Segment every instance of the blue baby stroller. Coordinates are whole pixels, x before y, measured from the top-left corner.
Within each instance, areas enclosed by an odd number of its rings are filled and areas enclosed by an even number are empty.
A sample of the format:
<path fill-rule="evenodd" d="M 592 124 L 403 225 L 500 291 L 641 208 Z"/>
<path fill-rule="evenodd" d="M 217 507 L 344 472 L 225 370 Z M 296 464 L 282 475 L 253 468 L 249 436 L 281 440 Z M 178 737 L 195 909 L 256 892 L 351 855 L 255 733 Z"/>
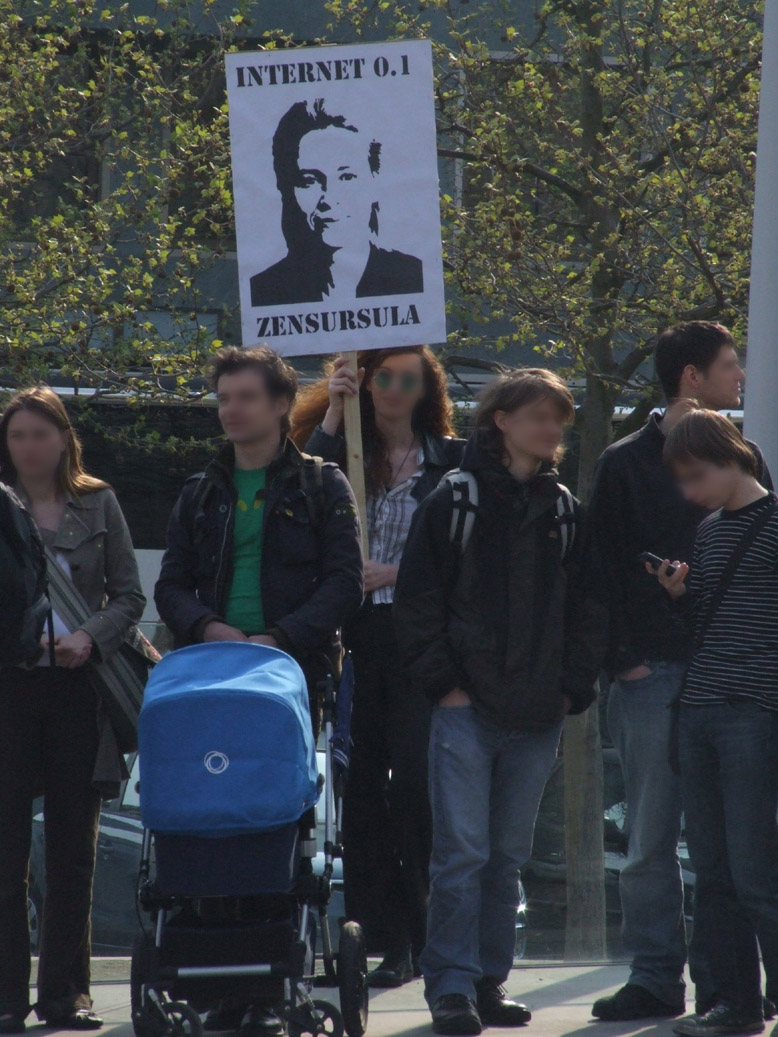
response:
<path fill-rule="evenodd" d="M 321 683 L 326 778 L 319 777 L 306 680 L 298 664 L 283 651 L 249 643 L 217 643 L 188 647 L 164 657 L 150 677 L 140 718 L 139 737 L 141 814 L 144 828 L 138 902 L 152 923 L 141 931 L 133 951 L 131 980 L 132 1014 L 136 1037 L 202 1037 L 201 1014 L 216 1004 L 271 1004 L 282 1013 L 289 1037 L 363 1037 L 368 1010 L 366 946 L 360 926 L 350 921 L 342 926 L 337 960 L 333 951 L 327 917 L 334 857 L 340 853 L 339 823 L 343 768 L 333 761 L 333 743 L 339 760 L 347 740 L 332 676 Z M 319 984 L 339 987 L 340 1008 L 314 997 L 316 917 L 325 967 Z M 324 869 L 314 874 L 316 802 L 325 795 Z"/>

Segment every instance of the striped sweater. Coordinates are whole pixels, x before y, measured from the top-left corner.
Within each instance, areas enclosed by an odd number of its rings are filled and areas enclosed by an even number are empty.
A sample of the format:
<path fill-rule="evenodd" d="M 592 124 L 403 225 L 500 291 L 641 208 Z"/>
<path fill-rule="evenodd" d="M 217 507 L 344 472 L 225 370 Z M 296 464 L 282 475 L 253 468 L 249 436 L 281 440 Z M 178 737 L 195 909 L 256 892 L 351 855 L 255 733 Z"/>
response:
<path fill-rule="evenodd" d="M 727 562 L 746 534 L 750 524 L 764 508 L 774 507 L 774 513 L 745 554 L 690 664 L 681 701 L 693 705 L 715 704 L 733 698 L 754 700 L 767 709 L 778 711 L 778 510 L 771 496 L 766 496 L 736 511 L 718 511 L 704 520 L 698 529 L 688 587 L 689 592 L 682 601 L 699 633 L 700 628 Z"/>

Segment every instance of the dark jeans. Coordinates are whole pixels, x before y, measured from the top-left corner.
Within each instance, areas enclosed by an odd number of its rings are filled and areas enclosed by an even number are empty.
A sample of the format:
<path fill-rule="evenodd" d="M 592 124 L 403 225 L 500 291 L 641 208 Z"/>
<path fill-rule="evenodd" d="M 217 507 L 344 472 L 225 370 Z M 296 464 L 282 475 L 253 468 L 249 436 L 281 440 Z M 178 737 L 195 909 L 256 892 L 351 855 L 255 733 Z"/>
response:
<path fill-rule="evenodd" d="M 395 954 L 421 951 L 425 943 L 431 827 L 427 787 L 427 757 L 429 737 L 430 707 L 422 693 L 412 690 L 399 661 L 390 606 L 374 606 L 366 603 L 347 633 L 347 644 L 353 655 L 355 671 L 355 693 L 352 726 L 353 747 L 349 777 L 345 793 L 343 822 L 345 902 L 348 917 L 363 924 L 370 950 Z"/>
<path fill-rule="evenodd" d="M 718 997 L 753 1019 L 763 1016 L 759 951 L 761 947 L 770 995 L 778 992 L 770 987 L 778 973 L 778 720 L 778 714 L 766 711 L 755 703 L 733 701 L 719 706 L 681 706 L 679 744 L 688 849 L 696 875 L 696 902 L 716 924 L 715 932 L 708 929 L 708 957 Z"/>
<path fill-rule="evenodd" d="M 680 780 L 668 761 L 674 713 L 669 707 L 680 696 L 686 667 L 680 662 L 650 661 L 650 674 L 636 680 L 616 680 L 611 686 L 606 709 L 609 731 L 620 758 L 625 783 L 629 837 L 627 863 L 620 875 L 623 942 L 632 959 L 630 983 L 641 986 L 666 1003 L 682 1008 L 685 995 L 683 975 L 687 952 L 684 912 L 684 889 L 678 850 L 682 813 Z M 708 928 L 717 922 L 708 918 L 702 904 L 696 913 L 694 937 L 687 953 L 698 1000 L 708 1000 L 714 993 L 706 952 Z"/>
<path fill-rule="evenodd" d="M 44 794 L 44 813 L 46 886 L 40 952 L 37 1013 L 42 1018 L 56 1018 L 70 1013 L 76 1007 L 90 1007 L 90 917 L 100 798 L 91 785 L 98 743 L 95 693 L 78 671 L 41 668 L 29 671 L 5 670 L 0 673 L 0 1014 L 27 1015 L 30 1009 L 29 991 L 30 963 L 27 900 L 33 798 Z"/>

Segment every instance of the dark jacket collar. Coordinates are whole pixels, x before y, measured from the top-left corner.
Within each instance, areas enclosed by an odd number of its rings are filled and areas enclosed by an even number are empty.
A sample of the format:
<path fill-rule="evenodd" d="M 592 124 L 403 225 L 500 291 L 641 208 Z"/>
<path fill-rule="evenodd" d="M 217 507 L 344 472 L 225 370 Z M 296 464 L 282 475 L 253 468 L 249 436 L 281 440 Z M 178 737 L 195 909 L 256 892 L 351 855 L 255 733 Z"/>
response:
<path fill-rule="evenodd" d="M 494 477 L 503 476 L 512 483 L 522 485 L 510 475 L 506 466 L 493 456 L 487 453 L 477 442 L 475 436 L 467 440 L 461 465 L 461 469 L 485 474 L 489 473 Z M 544 462 L 536 475 L 523 485 L 530 487 L 538 481 L 544 483 L 551 478 L 556 482 L 558 478 L 558 474 L 552 462 Z"/>
<path fill-rule="evenodd" d="M 268 482 L 278 474 L 282 474 L 286 477 L 302 468 L 305 461 L 305 457 L 289 437 L 284 437 L 278 454 L 268 467 Z M 235 453 L 233 443 L 227 442 L 206 468 L 206 475 L 211 481 L 221 483 L 231 483 L 235 464 Z"/>

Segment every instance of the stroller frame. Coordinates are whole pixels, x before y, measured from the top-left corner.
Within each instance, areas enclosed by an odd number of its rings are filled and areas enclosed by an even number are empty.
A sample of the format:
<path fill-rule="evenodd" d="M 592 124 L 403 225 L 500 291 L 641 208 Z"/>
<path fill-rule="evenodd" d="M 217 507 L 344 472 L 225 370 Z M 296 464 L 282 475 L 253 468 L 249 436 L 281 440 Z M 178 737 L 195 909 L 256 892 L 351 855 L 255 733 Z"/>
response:
<path fill-rule="evenodd" d="M 314 875 L 313 860 L 317 854 L 315 828 L 302 832 L 296 880 L 289 896 L 297 905 L 297 923 L 288 955 L 270 963 L 165 966 L 159 962 L 165 928 L 171 910 L 191 902 L 193 898 L 162 895 L 153 878 L 151 860 L 154 833 L 144 827 L 138 885 L 138 910 L 149 914 L 154 924 L 153 945 L 143 925 L 133 950 L 131 984 L 133 1028 L 137 1037 L 202 1037 L 204 1031 L 199 1013 L 185 1000 L 171 1000 L 168 993 L 183 981 L 280 976 L 284 981 L 284 999 L 281 1011 L 290 1037 L 344 1037 L 364 1037 L 368 1015 L 367 959 L 363 932 L 357 922 L 342 923 L 338 956 L 333 949 L 327 910 L 330 901 L 334 860 L 342 855 L 342 807 L 346 773 L 333 767 L 332 741 L 336 718 L 335 682 L 331 672 L 318 685 L 322 707 L 322 727 L 325 745 L 325 830 L 323 875 Z M 306 957 L 310 955 L 309 930 L 313 910 L 317 912 L 321 937 L 324 975 L 315 976 L 315 955 L 310 974 L 306 969 Z M 338 987 L 341 1007 L 311 996 L 313 986 Z"/>

